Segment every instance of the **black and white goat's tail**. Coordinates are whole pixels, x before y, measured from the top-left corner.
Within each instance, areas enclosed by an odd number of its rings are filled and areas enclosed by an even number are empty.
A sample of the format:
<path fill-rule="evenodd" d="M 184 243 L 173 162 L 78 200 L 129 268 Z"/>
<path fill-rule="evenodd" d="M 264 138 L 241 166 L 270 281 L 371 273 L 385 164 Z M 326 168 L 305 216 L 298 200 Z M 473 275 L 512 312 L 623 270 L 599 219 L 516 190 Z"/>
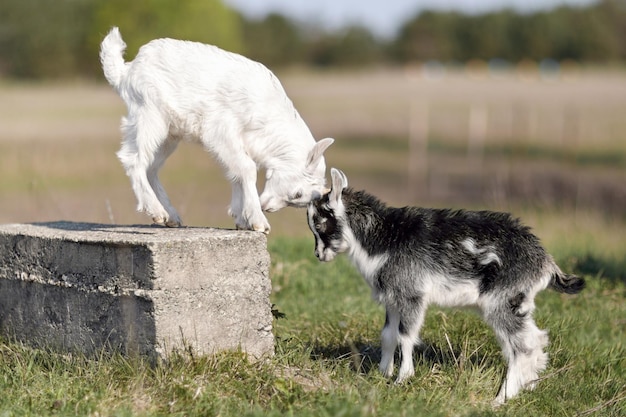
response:
<path fill-rule="evenodd" d="M 123 57 L 126 46 L 117 27 L 113 27 L 101 43 L 100 58 L 105 77 L 111 86 L 118 90 L 122 80 L 126 74 L 127 66 Z"/>
<path fill-rule="evenodd" d="M 575 294 L 580 293 L 584 289 L 586 284 L 584 279 L 575 275 L 567 274 L 563 272 L 555 265 L 555 269 L 551 276 L 550 287 L 557 291 L 557 292 L 569 294 Z"/>

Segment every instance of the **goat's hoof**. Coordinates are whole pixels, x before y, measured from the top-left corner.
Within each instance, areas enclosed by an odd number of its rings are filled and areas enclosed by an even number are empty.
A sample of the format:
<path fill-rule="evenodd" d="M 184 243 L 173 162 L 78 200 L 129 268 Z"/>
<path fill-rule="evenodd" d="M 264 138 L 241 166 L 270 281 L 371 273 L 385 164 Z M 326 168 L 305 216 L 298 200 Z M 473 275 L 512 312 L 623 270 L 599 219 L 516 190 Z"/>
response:
<path fill-rule="evenodd" d="M 239 230 L 249 230 L 266 234 L 266 235 L 270 233 L 270 229 L 271 230 L 269 226 L 262 226 L 254 225 L 251 227 L 243 227 L 239 225 L 236 225 L 236 229 Z"/>
<path fill-rule="evenodd" d="M 154 223 L 154 224 L 162 226 L 174 228 L 175 227 L 180 227 L 183 223 L 179 220 L 168 219 L 161 217 L 153 217 L 152 219 Z"/>
<path fill-rule="evenodd" d="M 152 217 L 153 224 L 163 226 L 165 226 L 165 219 L 161 217 Z"/>
<path fill-rule="evenodd" d="M 403 384 L 404 383 L 414 375 L 414 372 L 410 372 L 404 373 L 400 372 L 394 383 L 394 384 L 399 385 Z"/>
<path fill-rule="evenodd" d="M 386 378 L 390 378 L 393 376 L 393 372 L 394 368 L 393 365 L 392 365 L 385 367 L 379 366 L 379 370 L 384 377 Z"/>
<path fill-rule="evenodd" d="M 505 401 L 504 399 L 501 399 L 497 397 L 491 402 L 491 407 L 494 409 L 496 409 L 504 405 Z"/>
<path fill-rule="evenodd" d="M 261 232 L 267 235 L 268 234 L 269 234 L 271 229 L 269 225 L 259 226 L 261 225 L 253 225 L 252 228 L 254 231 Z"/>
<path fill-rule="evenodd" d="M 235 224 L 237 230 L 250 230 L 258 232 L 261 232 L 265 234 L 269 234 L 271 229 L 269 225 L 269 224 L 262 225 L 256 224 L 251 225 L 253 226 L 247 225 L 243 225 L 236 223 L 236 226 Z"/>

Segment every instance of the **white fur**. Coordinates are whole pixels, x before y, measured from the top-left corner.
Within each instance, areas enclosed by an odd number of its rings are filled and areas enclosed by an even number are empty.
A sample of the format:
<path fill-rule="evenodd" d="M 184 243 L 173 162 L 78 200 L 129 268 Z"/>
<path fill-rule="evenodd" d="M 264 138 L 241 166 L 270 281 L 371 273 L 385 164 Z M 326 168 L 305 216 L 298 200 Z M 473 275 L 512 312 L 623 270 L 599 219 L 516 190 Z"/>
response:
<path fill-rule="evenodd" d="M 346 228 L 346 236 L 344 238 L 347 244 L 349 258 L 364 278 L 371 288 L 374 288 L 373 281 L 381 267 L 387 262 L 389 256 L 388 253 L 384 253 L 377 255 L 371 255 L 366 252 L 358 241 L 354 236 L 349 228 Z M 376 298 L 375 293 L 373 298 Z"/>
<path fill-rule="evenodd" d="M 480 295 L 479 289 L 476 282 L 465 280 L 454 281 L 444 275 L 427 274 L 422 277 L 421 283 L 424 293 L 424 301 L 426 305 L 434 304 L 443 307 L 472 307 L 477 305 Z"/>
<path fill-rule="evenodd" d="M 482 265 L 486 265 L 492 262 L 495 262 L 502 266 L 501 260 L 495 252 L 495 248 L 490 245 L 480 248 L 476 247 L 476 243 L 473 238 L 468 238 L 460 243 L 465 247 L 467 251 L 475 255 L 480 255 L 481 257 L 480 262 Z"/>
<path fill-rule="evenodd" d="M 501 405 L 507 400 L 517 395 L 523 389 L 533 390 L 538 380 L 538 374 L 546 368 L 548 361 L 548 355 L 544 352 L 544 348 L 548 345 L 548 336 L 546 331 L 538 329 L 533 321 L 528 321 L 524 330 L 517 338 L 514 342 L 525 345 L 526 352 L 522 353 L 514 354 L 511 348 L 511 341 L 507 335 L 501 335 L 496 329 L 496 335 L 503 349 L 503 353 L 508 364 L 507 374 L 499 391 L 494 401 L 494 405 Z"/>
<path fill-rule="evenodd" d="M 181 225 L 180 217 L 171 204 L 158 178 L 158 170 L 182 140 L 199 141 L 223 166 L 232 185 L 232 200 L 229 212 L 234 217 L 237 227 L 269 232 L 270 226 L 262 211 L 276 211 L 288 205 L 303 206 L 324 192 L 325 163 L 322 152 L 334 141 L 329 138 L 317 142 L 287 96 L 278 79 L 263 65 L 210 45 L 169 39 L 154 40 L 143 46 L 133 62 L 124 63 L 123 54 L 126 46 L 117 28 L 113 28 L 102 42 L 100 56 L 105 76 L 127 105 L 128 115 L 122 121 L 123 143 L 118 155 L 129 177 L 138 202 L 138 210 L 146 212 L 157 223 L 173 226 Z M 259 198 L 256 186 L 256 173 L 259 168 L 266 169 L 266 187 Z"/>

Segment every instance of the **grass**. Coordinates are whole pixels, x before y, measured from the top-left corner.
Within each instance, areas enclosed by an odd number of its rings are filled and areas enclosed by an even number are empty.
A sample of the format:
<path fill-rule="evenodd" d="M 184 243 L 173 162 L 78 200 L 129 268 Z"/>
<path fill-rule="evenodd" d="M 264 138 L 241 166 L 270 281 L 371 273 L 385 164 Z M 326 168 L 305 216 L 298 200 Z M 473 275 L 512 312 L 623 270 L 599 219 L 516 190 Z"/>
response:
<path fill-rule="evenodd" d="M 626 292 L 624 274 L 613 277 L 587 274 L 588 288 L 579 296 L 566 296 L 546 290 L 537 297 L 536 319 L 539 326 L 550 330 L 551 343 L 548 349 L 551 362 L 536 390 L 522 394 L 499 409 L 491 409 L 490 402 L 496 393 L 504 373 L 504 365 L 493 333 L 477 316 L 469 312 L 434 308 L 429 310 L 422 334 L 427 347 L 415 353 L 416 375 L 407 384 L 396 386 L 378 374 L 379 335 L 384 319 L 383 309 L 371 301 L 367 286 L 343 256 L 329 264 L 321 264 L 312 255 L 312 241 L 308 239 L 270 238 L 273 290 L 272 301 L 285 318 L 275 320 L 276 356 L 254 364 L 237 352 L 208 356 L 196 356 L 189 352 L 178 352 L 153 367 L 141 359 L 103 353 L 97 361 L 77 355 L 62 355 L 30 348 L 14 341 L 1 340 L 0 349 L 0 416 L 53 415 L 127 416 L 286 415 L 311 416 L 404 415 L 441 416 L 503 415 L 510 416 L 547 415 L 553 416 L 596 415 L 617 416 L 626 413 L 626 306 L 623 302 Z"/>

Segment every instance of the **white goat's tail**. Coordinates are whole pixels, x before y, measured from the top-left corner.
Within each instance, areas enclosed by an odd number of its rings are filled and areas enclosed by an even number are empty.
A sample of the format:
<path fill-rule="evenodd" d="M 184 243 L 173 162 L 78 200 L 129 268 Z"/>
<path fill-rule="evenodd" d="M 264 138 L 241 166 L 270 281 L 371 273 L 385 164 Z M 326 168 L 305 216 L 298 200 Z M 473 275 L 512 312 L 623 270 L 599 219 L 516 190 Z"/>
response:
<path fill-rule="evenodd" d="M 101 43 L 100 58 L 105 77 L 111 86 L 112 86 L 116 89 L 119 89 L 120 84 L 127 70 L 127 65 L 124 61 L 123 57 L 126 46 L 117 27 L 113 27 Z"/>

